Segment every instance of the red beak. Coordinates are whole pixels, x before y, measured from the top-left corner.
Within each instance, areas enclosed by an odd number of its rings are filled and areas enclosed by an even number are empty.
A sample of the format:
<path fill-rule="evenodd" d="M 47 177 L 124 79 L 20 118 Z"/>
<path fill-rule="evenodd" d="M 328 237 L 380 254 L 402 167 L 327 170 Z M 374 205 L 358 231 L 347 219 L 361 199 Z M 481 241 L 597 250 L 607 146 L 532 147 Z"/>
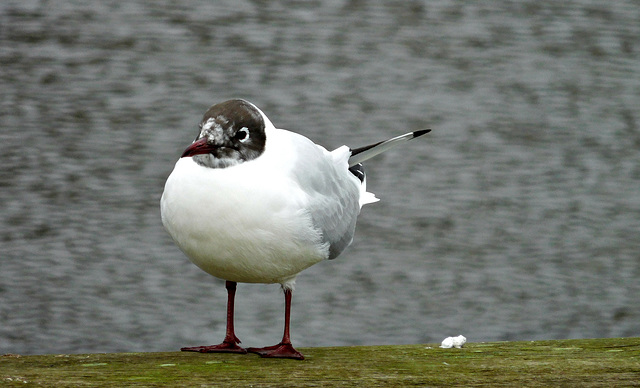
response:
<path fill-rule="evenodd" d="M 200 154 L 205 154 L 210 153 L 218 147 L 208 144 L 206 138 L 201 138 L 193 143 L 185 149 L 181 157 L 189 157 Z"/>

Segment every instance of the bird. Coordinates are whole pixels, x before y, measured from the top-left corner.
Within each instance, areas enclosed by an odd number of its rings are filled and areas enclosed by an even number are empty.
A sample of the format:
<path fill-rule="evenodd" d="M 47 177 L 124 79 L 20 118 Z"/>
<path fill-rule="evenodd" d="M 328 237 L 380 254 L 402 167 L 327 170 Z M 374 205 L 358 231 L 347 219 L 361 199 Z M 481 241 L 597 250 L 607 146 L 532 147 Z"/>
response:
<path fill-rule="evenodd" d="M 428 133 L 430 129 L 414 131 L 363 147 L 353 149 L 345 146 L 329 151 L 301 134 L 275 127 L 267 116 L 254 104 L 244 99 L 232 99 L 211 106 L 205 113 L 198 127 L 197 137 L 184 151 L 166 181 L 160 203 L 162 223 L 180 250 L 198 267 L 212 276 L 224 280 L 227 296 L 226 333 L 222 343 L 215 345 L 184 347 L 182 351 L 208 352 L 253 353 L 269 358 L 288 358 L 301 360 L 305 358 L 292 344 L 290 334 L 290 319 L 292 296 L 297 275 L 311 265 L 338 257 L 353 240 L 357 218 L 363 205 L 379 201 L 374 195 L 366 190 L 366 177 L 362 162 L 400 144 Z M 234 328 L 234 305 L 237 283 L 255 283 L 280 284 L 285 296 L 285 313 L 284 332 L 281 342 L 273 346 L 242 348 Z"/>

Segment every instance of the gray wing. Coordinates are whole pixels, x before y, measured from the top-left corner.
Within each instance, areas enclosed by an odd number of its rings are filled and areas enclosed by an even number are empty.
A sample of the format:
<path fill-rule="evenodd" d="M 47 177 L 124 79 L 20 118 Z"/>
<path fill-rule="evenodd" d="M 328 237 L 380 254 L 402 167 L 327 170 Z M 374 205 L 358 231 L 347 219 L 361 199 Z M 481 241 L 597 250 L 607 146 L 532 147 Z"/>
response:
<path fill-rule="evenodd" d="M 348 169 L 348 159 L 350 152 L 346 147 L 342 150 L 331 153 L 312 143 L 316 150 L 309 149 L 309 154 L 297 161 L 294 173 L 299 184 L 308 196 L 309 201 L 306 209 L 311 217 L 314 227 L 321 232 L 322 242 L 329 244 L 329 259 L 334 259 L 352 242 L 357 218 L 360 211 L 361 182 Z"/>
<path fill-rule="evenodd" d="M 315 227 L 322 231 L 322 243 L 329 243 L 329 255 L 328 259 L 333 259 L 340 255 L 345 248 L 350 245 L 353 239 L 357 219 L 360 209 L 358 200 L 359 190 L 352 195 L 344 195 L 344 188 L 340 188 L 335 185 L 329 189 L 330 193 L 335 198 L 329 203 L 325 201 L 318 201 L 316 206 L 311 206 L 309 210 L 311 215 L 312 221 Z"/>

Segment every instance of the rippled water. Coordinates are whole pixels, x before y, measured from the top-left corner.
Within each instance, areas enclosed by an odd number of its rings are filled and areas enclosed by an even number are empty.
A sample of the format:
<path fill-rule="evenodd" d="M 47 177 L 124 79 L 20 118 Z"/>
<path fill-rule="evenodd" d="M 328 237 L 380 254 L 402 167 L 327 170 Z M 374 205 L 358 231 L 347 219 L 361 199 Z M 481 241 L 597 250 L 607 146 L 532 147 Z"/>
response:
<path fill-rule="evenodd" d="M 236 96 L 254 101 L 277 126 L 298 131 L 331 149 L 343 144 L 360 146 L 413 129 L 433 127 L 433 134 L 367 163 L 369 188 L 383 200 L 363 209 L 354 243 L 338 260 L 317 265 L 299 275 L 293 309 L 293 341 L 299 346 L 436 342 L 449 335 L 465 334 L 469 341 L 622 336 L 640 336 L 640 128 L 640 23 L 640 6 L 634 1 L 601 2 L 495 1 L 484 5 L 449 1 L 319 1 L 133 2 L 18 1 L 0 3 L 0 353 L 34 353 L 177 350 L 180 346 L 220 342 L 223 335 L 226 297 L 223 285 L 189 263 L 163 230 L 159 216 L 159 199 L 166 179 L 179 155 L 195 135 L 199 118 L 210 105 Z M 238 285 L 236 330 L 247 346 L 263 346 L 281 339 L 283 296 L 277 285 Z"/>

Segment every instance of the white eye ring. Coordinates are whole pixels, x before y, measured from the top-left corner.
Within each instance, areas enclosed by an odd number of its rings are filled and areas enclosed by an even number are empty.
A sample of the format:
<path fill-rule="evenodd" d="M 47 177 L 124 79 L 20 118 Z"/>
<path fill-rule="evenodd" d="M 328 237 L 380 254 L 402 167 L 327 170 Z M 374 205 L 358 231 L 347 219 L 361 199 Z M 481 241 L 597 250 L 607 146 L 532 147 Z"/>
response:
<path fill-rule="evenodd" d="M 237 139 L 241 142 L 245 142 L 249 140 L 249 133 L 248 128 L 244 127 L 243 127 L 236 132 L 235 137 Z"/>

